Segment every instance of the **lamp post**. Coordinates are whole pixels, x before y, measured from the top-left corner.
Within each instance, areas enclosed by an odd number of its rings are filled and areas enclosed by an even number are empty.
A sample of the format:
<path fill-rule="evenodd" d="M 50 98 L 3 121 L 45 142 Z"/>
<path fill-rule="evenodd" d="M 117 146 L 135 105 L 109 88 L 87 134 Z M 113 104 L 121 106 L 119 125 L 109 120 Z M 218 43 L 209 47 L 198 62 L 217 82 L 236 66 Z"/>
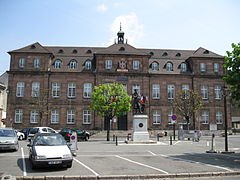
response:
<path fill-rule="evenodd" d="M 225 152 L 228 152 L 228 136 L 227 132 L 228 128 L 227 111 L 227 102 L 226 98 L 229 92 L 227 89 L 228 88 L 224 85 L 222 89 L 222 95 L 224 99 L 224 114 L 225 122 L 224 120 L 225 124 Z"/>

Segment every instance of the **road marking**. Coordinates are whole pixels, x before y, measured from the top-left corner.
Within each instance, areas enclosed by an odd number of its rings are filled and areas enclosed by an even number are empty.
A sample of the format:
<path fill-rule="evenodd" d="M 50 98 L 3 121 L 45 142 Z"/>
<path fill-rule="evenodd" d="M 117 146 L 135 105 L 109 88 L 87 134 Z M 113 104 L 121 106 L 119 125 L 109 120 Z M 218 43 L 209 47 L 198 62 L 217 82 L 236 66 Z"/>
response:
<path fill-rule="evenodd" d="M 180 158 L 172 157 L 165 155 L 158 154 L 160 155 L 160 156 L 168 158 L 173 159 L 184 161 L 192 163 L 204 165 L 220 169 L 223 169 L 227 171 L 233 172 L 233 170 L 220 166 L 214 165 L 209 164 L 196 161 L 184 159 Z"/>
<path fill-rule="evenodd" d="M 173 144 L 174 145 L 175 145 L 179 143 L 181 141 L 178 141 Z"/>
<path fill-rule="evenodd" d="M 21 149 L 22 158 L 23 166 L 23 176 L 27 176 L 26 170 L 26 166 L 24 152 L 22 146 Z"/>
<path fill-rule="evenodd" d="M 150 151 L 147 151 L 154 156 L 156 156 L 156 154 Z"/>
<path fill-rule="evenodd" d="M 90 171 L 96 176 L 99 176 L 99 174 L 92 169 L 81 162 L 75 158 L 73 158 L 76 162 L 83 166 Z"/>
<path fill-rule="evenodd" d="M 141 166 L 142 166 L 153 169 L 157 171 L 159 171 L 163 173 L 167 174 L 169 173 L 165 171 L 151 166 L 137 162 L 126 158 L 122 157 L 118 155 L 115 156 L 115 157 L 125 160 L 132 163 L 137 164 Z"/>

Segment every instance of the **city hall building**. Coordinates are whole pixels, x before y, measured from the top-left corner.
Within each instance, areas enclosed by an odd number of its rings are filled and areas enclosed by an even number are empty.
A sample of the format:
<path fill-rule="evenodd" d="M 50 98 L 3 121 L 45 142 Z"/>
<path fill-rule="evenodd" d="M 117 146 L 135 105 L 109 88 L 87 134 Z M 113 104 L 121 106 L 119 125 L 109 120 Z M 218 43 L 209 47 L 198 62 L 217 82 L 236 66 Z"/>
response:
<path fill-rule="evenodd" d="M 192 127 L 194 121 L 197 129 L 205 130 L 214 129 L 224 129 L 224 103 L 221 90 L 224 85 L 222 78 L 224 71 L 223 65 L 224 61 L 224 57 L 210 51 L 201 47 L 195 50 L 146 49 L 137 48 L 127 44 L 124 38 L 124 32 L 120 30 L 117 34 L 117 39 L 115 43 L 108 47 L 75 47 L 43 46 L 39 43 L 35 43 L 19 49 L 8 52 L 11 56 L 10 63 L 8 90 L 7 119 L 6 118 L 7 125 L 19 129 L 26 127 L 43 126 L 49 126 L 55 129 L 60 129 L 64 127 L 76 127 L 89 130 L 102 130 L 106 129 L 106 123 L 103 117 L 98 116 L 96 112 L 90 110 L 91 96 L 94 86 L 105 83 L 112 83 L 116 82 L 122 84 L 130 96 L 136 88 L 142 94 L 148 97 L 146 112 L 149 118 L 148 123 L 149 129 L 158 130 L 171 128 L 171 117 L 175 113 L 170 102 L 180 91 L 191 89 L 198 92 L 202 97 L 204 104 L 198 115 L 189 120 Z M 131 130 L 133 117 L 132 111 L 111 121 L 111 128 L 114 130 Z M 184 119 L 177 114 L 177 123 L 185 123 Z M 40 118 L 40 109 L 44 112 Z M 229 121 L 231 114 L 227 113 Z M 231 127 L 230 121 L 227 127 Z"/>

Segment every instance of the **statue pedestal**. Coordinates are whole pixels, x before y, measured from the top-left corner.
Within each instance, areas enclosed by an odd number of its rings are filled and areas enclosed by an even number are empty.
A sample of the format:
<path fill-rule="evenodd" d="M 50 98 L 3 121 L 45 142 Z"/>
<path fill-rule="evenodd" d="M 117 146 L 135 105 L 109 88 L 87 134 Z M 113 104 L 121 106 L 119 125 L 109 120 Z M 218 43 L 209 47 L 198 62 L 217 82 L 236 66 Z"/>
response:
<path fill-rule="evenodd" d="M 145 115 L 139 114 L 141 115 L 134 115 L 133 120 L 133 130 L 132 141 L 135 142 L 148 142 L 149 140 L 149 134 L 147 130 L 147 127 L 148 117 L 149 116 Z"/>

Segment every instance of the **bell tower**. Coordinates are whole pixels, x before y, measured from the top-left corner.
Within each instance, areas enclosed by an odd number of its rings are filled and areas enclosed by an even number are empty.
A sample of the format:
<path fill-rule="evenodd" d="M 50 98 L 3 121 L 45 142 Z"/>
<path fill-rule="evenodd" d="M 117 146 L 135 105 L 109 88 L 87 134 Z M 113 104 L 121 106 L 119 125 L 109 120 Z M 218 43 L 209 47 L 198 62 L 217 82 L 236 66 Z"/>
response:
<path fill-rule="evenodd" d="M 123 33 L 121 26 L 121 22 L 120 24 L 120 30 L 117 34 L 118 38 L 118 44 L 124 44 L 124 31 Z"/>

